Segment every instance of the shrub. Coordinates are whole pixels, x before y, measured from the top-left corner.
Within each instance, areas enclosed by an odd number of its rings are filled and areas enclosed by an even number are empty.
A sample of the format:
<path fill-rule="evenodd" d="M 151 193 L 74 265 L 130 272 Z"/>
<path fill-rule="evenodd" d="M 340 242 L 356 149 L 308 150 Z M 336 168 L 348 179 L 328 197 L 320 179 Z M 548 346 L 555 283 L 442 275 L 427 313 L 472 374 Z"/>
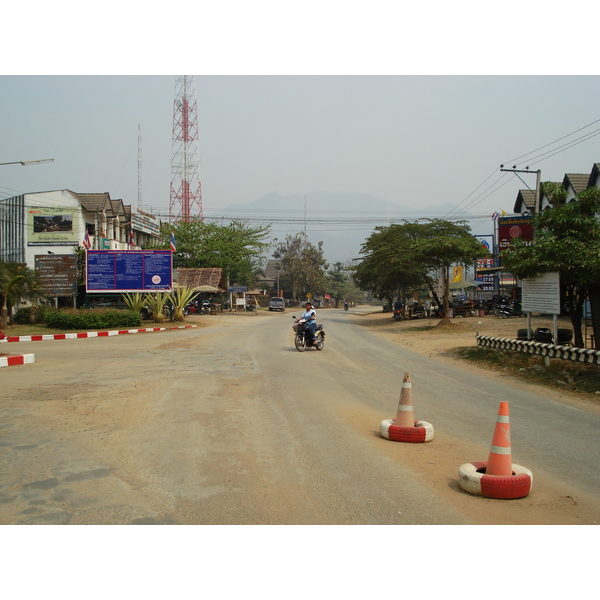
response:
<path fill-rule="evenodd" d="M 131 311 L 127 311 L 111 309 L 64 309 L 48 313 L 45 318 L 47 326 L 58 329 L 83 330 L 92 330 L 107 329 L 121 327 L 139 327 L 141 323 L 141 318 L 139 314 Z"/>
<path fill-rule="evenodd" d="M 17 310 L 14 316 L 14 322 L 18 324 L 29 324 L 30 315 L 31 311 L 31 307 L 24 307 Z M 44 305 L 38 305 L 36 312 L 36 323 L 45 323 L 46 321 L 47 315 L 55 310 L 52 307 Z"/>

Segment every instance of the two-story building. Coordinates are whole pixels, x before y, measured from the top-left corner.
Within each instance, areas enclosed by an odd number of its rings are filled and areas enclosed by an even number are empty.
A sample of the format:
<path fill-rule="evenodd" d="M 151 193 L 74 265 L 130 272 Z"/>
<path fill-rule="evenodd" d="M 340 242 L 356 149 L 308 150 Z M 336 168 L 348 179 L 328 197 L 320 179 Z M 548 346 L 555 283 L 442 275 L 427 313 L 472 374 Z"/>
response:
<path fill-rule="evenodd" d="M 109 193 L 78 193 L 68 190 L 59 190 L 24 194 L 0 200 L 0 261 L 25 263 L 33 269 L 35 263 L 35 256 L 41 254 L 72 254 L 74 246 L 88 246 L 93 249 L 109 249 L 116 250 L 138 249 L 152 241 L 158 239 L 160 223 L 155 216 L 128 205 L 124 205 L 123 200 L 111 200 Z"/>

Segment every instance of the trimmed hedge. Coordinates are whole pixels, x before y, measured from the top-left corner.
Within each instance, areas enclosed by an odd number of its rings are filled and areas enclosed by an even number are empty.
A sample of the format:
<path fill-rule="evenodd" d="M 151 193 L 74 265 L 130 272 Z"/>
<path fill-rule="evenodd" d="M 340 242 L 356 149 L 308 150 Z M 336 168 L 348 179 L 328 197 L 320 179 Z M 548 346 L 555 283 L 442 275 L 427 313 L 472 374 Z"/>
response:
<path fill-rule="evenodd" d="M 121 327 L 139 327 L 141 324 L 141 318 L 139 314 L 129 310 L 103 309 L 65 309 L 61 310 L 54 310 L 45 314 L 45 321 L 48 327 L 59 329 L 80 330 L 96 330 L 109 329 Z"/>
<path fill-rule="evenodd" d="M 17 310 L 14 316 L 14 322 L 18 324 L 29 324 L 29 320 L 31 309 L 31 307 L 24 307 Z M 50 312 L 54 311 L 55 309 L 49 306 L 45 305 L 38 305 L 36 312 L 36 323 L 46 323 L 46 315 Z"/>

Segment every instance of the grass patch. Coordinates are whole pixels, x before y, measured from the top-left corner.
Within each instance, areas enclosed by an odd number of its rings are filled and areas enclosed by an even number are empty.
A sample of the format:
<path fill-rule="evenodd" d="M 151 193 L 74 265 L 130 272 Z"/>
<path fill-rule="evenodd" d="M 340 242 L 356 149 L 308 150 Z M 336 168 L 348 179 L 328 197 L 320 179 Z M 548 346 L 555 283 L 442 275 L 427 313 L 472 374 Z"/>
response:
<path fill-rule="evenodd" d="M 528 354 L 485 347 L 462 347 L 451 350 L 447 354 L 452 357 L 462 359 L 487 368 L 504 371 L 511 375 L 529 382 L 582 394 L 591 395 L 600 400 L 600 365 L 583 364 L 559 359 L 550 359 L 547 368 L 543 357 Z"/>

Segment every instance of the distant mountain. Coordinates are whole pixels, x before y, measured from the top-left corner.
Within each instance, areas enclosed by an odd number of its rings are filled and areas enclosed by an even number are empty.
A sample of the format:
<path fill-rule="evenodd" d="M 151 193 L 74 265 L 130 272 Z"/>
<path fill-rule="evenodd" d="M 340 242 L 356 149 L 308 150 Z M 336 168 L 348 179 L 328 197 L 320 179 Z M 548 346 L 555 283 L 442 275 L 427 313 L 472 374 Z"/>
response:
<path fill-rule="evenodd" d="M 205 217 L 214 217 L 237 218 L 258 224 L 270 223 L 274 237 L 283 240 L 288 234 L 293 235 L 298 232 L 305 231 L 310 242 L 315 245 L 322 240 L 325 258 L 331 263 L 340 262 L 347 263 L 359 257 L 360 247 L 378 225 L 385 226 L 393 222 L 400 223 L 404 220 L 412 221 L 421 218 L 442 217 L 452 209 L 451 204 L 425 208 L 409 207 L 367 194 L 326 192 L 312 192 L 305 195 L 283 195 L 273 192 L 251 202 L 242 204 L 233 204 L 217 211 L 205 212 Z"/>

